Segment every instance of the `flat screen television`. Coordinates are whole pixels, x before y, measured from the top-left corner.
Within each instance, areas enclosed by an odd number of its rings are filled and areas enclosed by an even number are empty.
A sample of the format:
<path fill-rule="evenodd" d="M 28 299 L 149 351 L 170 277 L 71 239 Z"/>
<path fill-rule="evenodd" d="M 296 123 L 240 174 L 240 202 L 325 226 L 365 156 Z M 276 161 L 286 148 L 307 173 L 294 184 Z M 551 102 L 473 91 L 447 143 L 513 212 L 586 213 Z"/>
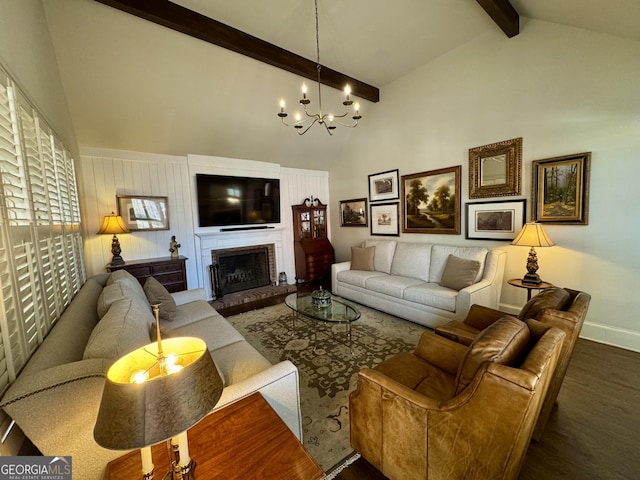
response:
<path fill-rule="evenodd" d="M 196 183 L 199 227 L 220 226 L 255 225 L 280 222 L 280 184 L 279 179 L 229 176 L 202 174 L 196 174 Z"/>

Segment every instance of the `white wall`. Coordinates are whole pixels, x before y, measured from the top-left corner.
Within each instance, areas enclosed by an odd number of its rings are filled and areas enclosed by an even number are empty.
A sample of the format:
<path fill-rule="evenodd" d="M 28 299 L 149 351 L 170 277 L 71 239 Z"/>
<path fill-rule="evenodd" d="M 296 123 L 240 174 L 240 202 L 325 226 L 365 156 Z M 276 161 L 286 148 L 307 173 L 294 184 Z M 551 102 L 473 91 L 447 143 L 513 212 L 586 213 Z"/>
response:
<path fill-rule="evenodd" d="M 508 253 L 505 279 L 524 276 L 528 248 L 511 246 L 506 242 L 464 240 L 464 203 L 468 201 L 468 148 L 523 136 L 522 196 L 496 199 L 527 198 L 527 217 L 531 212 L 531 161 L 586 151 L 592 152 L 589 226 L 544 226 L 557 246 L 538 250 L 541 278 L 555 284 L 589 292 L 593 298 L 581 336 L 640 351 L 640 326 L 634 297 L 640 289 L 640 252 L 634 242 L 640 234 L 637 209 L 636 189 L 640 171 L 640 90 L 637 83 L 640 70 L 640 43 L 544 22 L 523 19 L 521 35 L 508 40 L 499 32 L 486 35 L 442 57 L 381 90 L 381 108 L 361 123 L 344 157 L 331 168 L 331 194 L 337 210 L 339 200 L 368 196 L 367 175 L 397 167 L 403 175 L 456 165 L 462 165 L 462 235 L 402 234 L 399 240 L 481 245 L 504 248 Z M 339 228 L 339 215 L 333 215 L 333 241 L 339 261 L 349 257 L 349 247 L 369 236 L 368 229 Z M 525 302 L 525 291 L 504 284 L 502 299 L 503 308 L 516 308 Z"/>
<path fill-rule="evenodd" d="M 291 282 L 295 277 L 295 266 L 294 262 L 291 205 L 299 204 L 310 195 L 328 202 L 329 191 L 327 171 L 283 168 L 276 164 L 246 160 L 192 155 L 186 157 L 84 147 L 81 150 L 82 175 L 80 180 L 83 208 L 86 213 L 83 222 L 85 238 L 85 253 L 88 276 L 105 272 L 105 265 L 111 261 L 111 235 L 97 235 L 103 216 L 117 210 L 116 195 L 147 195 L 168 197 L 170 222 L 170 231 L 142 231 L 118 236 L 122 249 L 122 255 L 125 261 L 170 256 L 168 249 L 171 236 L 175 235 L 181 245 L 180 254 L 187 257 L 187 279 L 189 288 L 204 287 L 208 279 L 198 268 L 200 251 L 198 242 L 195 235 L 219 231 L 219 227 L 201 228 L 197 226 L 195 186 L 195 173 L 275 177 L 281 179 L 281 223 L 278 227 L 283 229 L 283 246 L 282 265 L 277 266 L 279 272 L 284 271 Z"/>

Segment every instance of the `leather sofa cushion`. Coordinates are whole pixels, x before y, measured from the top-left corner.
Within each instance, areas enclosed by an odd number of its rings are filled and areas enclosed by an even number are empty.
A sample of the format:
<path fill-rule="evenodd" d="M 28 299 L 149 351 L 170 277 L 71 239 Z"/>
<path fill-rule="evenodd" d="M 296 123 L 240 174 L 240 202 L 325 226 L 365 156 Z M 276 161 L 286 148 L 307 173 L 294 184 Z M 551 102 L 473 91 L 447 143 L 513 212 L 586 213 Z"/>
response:
<path fill-rule="evenodd" d="M 480 262 L 476 260 L 470 260 L 461 258 L 454 255 L 450 254 L 441 277 L 440 285 L 453 289 L 458 291 L 471 285 L 474 283 L 480 268 Z"/>
<path fill-rule="evenodd" d="M 514 365 L 521 357 L 528 347 L 530 338 L 530 331 L 526 324 L 517 318 L 505 315 L 480 333 L 470 346 L 460 366 L 456 381 L 456 395 L 470 384 L 481 365 L 486 362 L 491 362 L 506 365 Z"/>
<path fill-rule="evenodd" d="M 375 246 L 374 267 L 376 271 L 390 274 L 392 263 L 397 243 L 395 240 L 391 241 L 387 240 L 366 240 L 364 246 L 367 247 Z"/>
<path fill-rule="evenodd" d="M 351 246 L 351 264 L 350 269 L 355 270 L 370 271 L 374 271 L 374 257 L 376 248 L 375 246 L 365 247 L 357 247 Z"/>
<path fill-rule="evenodd" d="M 411 277 L 423 280 L 425 282 L 429 282 L 429 278 L 431 258 L 431 244 L 403 242 L 398 242 L 395 251 L 391 268 L 391 274 Z"/>
<path fill-rule="evenodd" d="M 530 318 L 535 318 L 542 309 L 549 308 L 560 310 L 565 310 L 571 300 L 569 292 L 562 288 L 556 287 L 551 287 L 544 290 L 527 302 L 518 315 L 519 320 L 526 320 Z"/>

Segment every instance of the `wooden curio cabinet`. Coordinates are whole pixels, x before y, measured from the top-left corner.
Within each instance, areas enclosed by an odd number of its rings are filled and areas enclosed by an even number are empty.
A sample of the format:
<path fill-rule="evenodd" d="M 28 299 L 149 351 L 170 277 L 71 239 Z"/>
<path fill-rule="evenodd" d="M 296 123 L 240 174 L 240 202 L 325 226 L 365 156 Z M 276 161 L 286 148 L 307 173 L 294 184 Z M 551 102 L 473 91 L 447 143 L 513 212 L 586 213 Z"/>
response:
<path fill-rule="evenodd" d="M 330 281 L 331 266 L 335 261 L 334 249 L 327 237 L 327 206 L 318 200 L 311 197 L 299 205 L 292 206 L 293 214 L 294 248 L 296 275 L 296 282 L 306 282 L 318 280 Z"/>

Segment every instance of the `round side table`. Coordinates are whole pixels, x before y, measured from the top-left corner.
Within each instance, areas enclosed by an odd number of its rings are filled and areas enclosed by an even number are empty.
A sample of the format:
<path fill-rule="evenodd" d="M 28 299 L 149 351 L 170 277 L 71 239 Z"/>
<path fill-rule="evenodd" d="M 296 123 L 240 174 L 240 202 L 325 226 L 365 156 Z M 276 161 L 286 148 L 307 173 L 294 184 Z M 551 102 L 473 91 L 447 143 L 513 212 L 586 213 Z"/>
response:
<path fill-rule="evenodd" d="M 520 288 L 527 288 L 527 301 L 531 300 L 531 290 L 542 290 L 553 286 L 553 284 L 544 281 L 538 284 L 533 284 L 523 283 L 522 279 L 510 279 L 507 284 Z"/>

